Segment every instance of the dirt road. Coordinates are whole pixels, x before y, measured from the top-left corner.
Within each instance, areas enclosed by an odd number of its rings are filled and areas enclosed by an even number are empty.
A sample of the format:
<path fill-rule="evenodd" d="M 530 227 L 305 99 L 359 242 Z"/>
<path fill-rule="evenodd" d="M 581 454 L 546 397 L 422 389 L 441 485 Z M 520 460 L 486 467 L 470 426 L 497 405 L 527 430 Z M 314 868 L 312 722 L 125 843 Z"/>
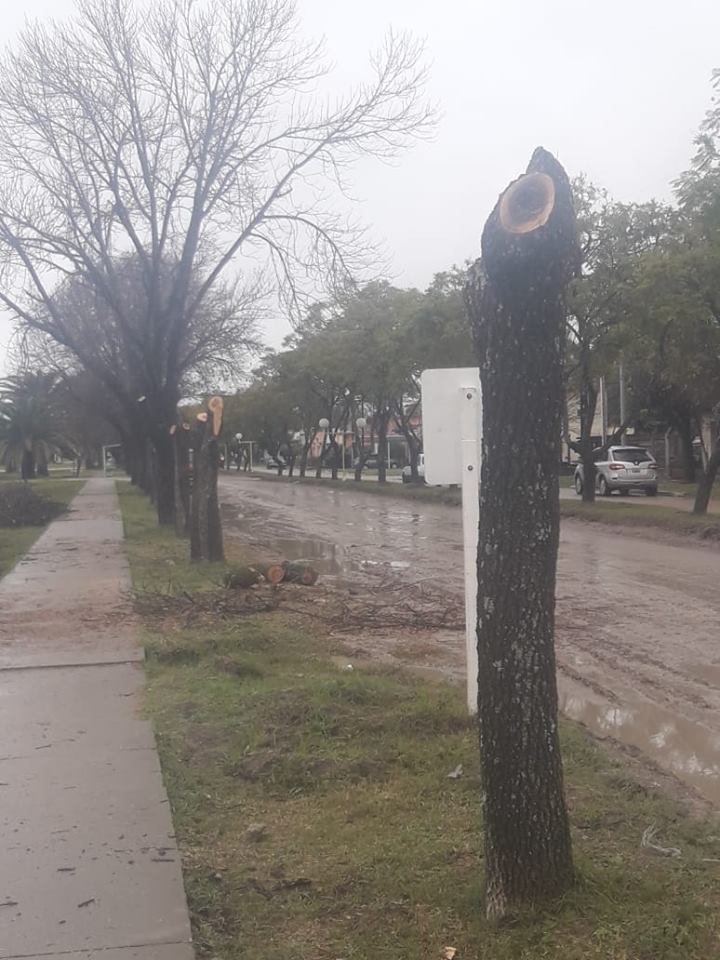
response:
<path fill-rule="evenodd" d="M 558 580 L 558 624 L 557 647 L 562 710 L 603 736 L 613 738 L 639 751 L 720 806 L 720 644 L 717 637 L 720 614 L 720 549 L 628 535 L 617 530 L 565 520 L 562 530 Z M 456 507 L 397 499 L 348 490 L 231 477 L 222 478 L 221 491 L 228 531 L 286 557 L 311 559 L 323 573 L 340 577 L 360 570 L 382 569 L 414 582 L 429 578 L 460 599 L 462 568 L 460 512 Z M 455 676 L 462 672 L 463 636 L 458 633 L 440 638 L 445 672 Z"/>

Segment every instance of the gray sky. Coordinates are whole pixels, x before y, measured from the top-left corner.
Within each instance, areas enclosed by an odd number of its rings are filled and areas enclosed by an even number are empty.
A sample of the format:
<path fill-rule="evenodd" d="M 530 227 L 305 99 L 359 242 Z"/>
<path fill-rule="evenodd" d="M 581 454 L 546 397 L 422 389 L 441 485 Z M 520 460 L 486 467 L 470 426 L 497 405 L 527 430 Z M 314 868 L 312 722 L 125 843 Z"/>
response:
<path fill-rule="evenodd" d="M 583 171 L 618 199 L 639 201 L 670 196 L 670 182 L 687 164 L 692 151 L 692 138 L 711 99 L 710 74 L 720 63 L 720 2 L 714 0 L 547 0 L 542 4 L 525 0 L 363 0 L 359 3 L 297 0 L 306 32 L 326 37 L 328 52 L 336 63 L 338 89 L 366 76 L 367 53 L 379 44 L 388 26 L 411 30 L 426 39 L 431 68 L 430 94 L 443 112 L 434 140 L 416 145 L 393 166 L 366 162 L 356 171 L 354 193 L 360 200 L 360 215 L 390 252 L 395 283 L 425 287 L 434 273 L 478 254 L 480 229 L 496 197 L 507 182 L 523 170 L 535 145 L 554 151 L 571 176 Z M 61 16 L 73 7 L 69 0 L 17 0 L 3 9 L 4 35 L 10 40 L 27 16 Z M 277 346 L 284 330 L 279 322 L 267 330 L 268 340 Z M 0 319 L 0 352 L 10 325 Z"/>

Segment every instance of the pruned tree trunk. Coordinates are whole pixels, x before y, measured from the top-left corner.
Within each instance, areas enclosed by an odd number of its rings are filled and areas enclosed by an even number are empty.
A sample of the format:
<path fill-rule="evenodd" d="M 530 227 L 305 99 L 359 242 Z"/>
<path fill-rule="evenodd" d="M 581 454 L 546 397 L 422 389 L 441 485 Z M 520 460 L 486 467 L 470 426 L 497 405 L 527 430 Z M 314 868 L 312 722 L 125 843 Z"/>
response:
<path fill-rule="evenodd" d="M 480 752 L 484 802 L 486 908 L 489 918 L 499 919 L 517 906 L 561 894 L 572 884 L 574 874 L 558 734 L 558 706 L 554 645 L 555 578 L 559 531 L 558 465 L 560 458 L 564 290 L 579 261 L 571 189 L 564 170 L 550 154 L 539 148 L 533 155 L 527 174 L 508 186 L 488 220 L 482 236 L 482 258 L 471 271 L 465 293 L 478 351 L 483 400 L 483 438 L 478 556 L 478 620 Z"/>
<path fill-rule="evenodd" d="M 191 432 L 190 424 L 183 421 L 178 425 L 171 428 L 172 441 L 174 445 L 175 465 L 174 477 L 175 495 L 175 528 L 178 536 L 188 536 L 190 529 L 191 462 L 190 464 Z"/>
<path fill-rule="evenodd" d="M 218 437 L 221 429 L 223 403 L 221 397 L 212 397 L 208 403 L 208 411 L 198 414 L 193 441 L 193 475 L 191 501 L 191 561 L 223 562 L 224 558 L 223 542 L 217 488 L 219 461 L 219 450 Z"/>

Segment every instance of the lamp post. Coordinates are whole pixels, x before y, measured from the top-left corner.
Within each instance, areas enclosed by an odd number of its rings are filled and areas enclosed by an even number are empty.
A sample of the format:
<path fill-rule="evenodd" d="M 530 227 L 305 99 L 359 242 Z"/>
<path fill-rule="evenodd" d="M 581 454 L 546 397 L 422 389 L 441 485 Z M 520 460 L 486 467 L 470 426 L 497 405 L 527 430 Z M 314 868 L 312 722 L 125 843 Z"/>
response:
<path fill-rule="evenodd" d="M 235 439 L 237 443 L 238 452 L 237 455 L 237 472 L 239 472 L 241 468 L 242 454 L 242 449 L 241 442 L 244 435 L 240 432 L 235 433 Z"/>

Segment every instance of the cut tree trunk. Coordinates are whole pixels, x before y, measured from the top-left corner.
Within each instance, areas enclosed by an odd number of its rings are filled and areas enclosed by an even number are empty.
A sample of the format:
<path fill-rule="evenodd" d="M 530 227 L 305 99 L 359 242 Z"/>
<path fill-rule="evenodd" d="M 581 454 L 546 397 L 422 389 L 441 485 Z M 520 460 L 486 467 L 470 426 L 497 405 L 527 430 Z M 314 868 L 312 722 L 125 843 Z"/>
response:
<path fill-rule="evenodd" d="M 318 578 L 318 572 L 313 568 L 306 564 L 284 561 L 282 565 L 284 575 L 283 580 L 284 582 L 301 584 L 307 586 L 311 586 L 315 584 Z"/>
<path fill-rule="evenodd" d="M 562 356 L 565 289 L 579 262 L 571 188 L 564 170 L 548 152 L 536 149 L 526 173 L 504 192 L 486 224 L 482 239 L 482 259 L 472 268 L 465 293 L 478 351 L 483 400 L 483 438 L 478 556 L 478 620 L 480 753 L 484 801 L 486 908 L 489 918 L 500 919 L 514 908 L 561 894 L 572 884 L 574 873 L 558 733 L 558 712 L 554 644 L 555 579 L 559 531 L 558 471 L 562 412 Z"/>
<path fill-rule="evenodd" d="M 285 571 L 282 563 L 273 563 L 268 566 L 262 571 L 264 577 L 269 584 L 276 585 L 282 583 L 285 576 Z"/>
<path fill-rule="evenodd" d="M 248 589 L 260 582 L 262 574 L 259 570 L 251 566 L 241 566 L 239 567 L 234 567 L 225 574 L 224 580 L 224 584 L 227 589 Z"/>
<path fill-rule="evenodd" d="M 171 429 L 172 441 L 174 445 L 175 465 L 174 477 L 175 497 L 175 525 L 176 533 L 180 536 L 188 536 L 190 529 L 190 509 L 191 475 L 190 450 L 192 441 L 190 424 L 182 421 Z"/>
<path fill-rule="evenodd" d="M 220 457 L 218 439 L 222 421 L 222 399 L 214 396 L 208 403 L 208 411 L 198 414 L 193 440 L 193 475 L 191 501 L 191 519 L 190 532 L 192 561 L 222 562 L 224 558 L 223 542 L 217 489 L 219 462 Z"/>

